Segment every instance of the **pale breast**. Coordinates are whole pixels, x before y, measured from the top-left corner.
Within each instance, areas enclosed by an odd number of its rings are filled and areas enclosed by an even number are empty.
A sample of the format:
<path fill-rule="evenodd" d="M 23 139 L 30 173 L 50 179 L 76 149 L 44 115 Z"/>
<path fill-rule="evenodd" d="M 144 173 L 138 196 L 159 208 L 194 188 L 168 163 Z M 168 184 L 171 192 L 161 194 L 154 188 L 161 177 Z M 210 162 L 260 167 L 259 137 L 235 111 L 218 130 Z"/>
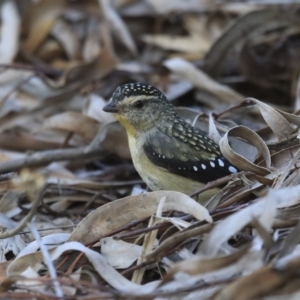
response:
<path fill-rule="evenodd" d="M 141 177 L 150 189 L 154 191 L 159 190 L 166 190 L 177 191 L 182 192 L 186 194 L 190 194 L 201 188 L 203 184 L 199 182 L 171 173 L 164 169 L 153 164 L 147 157 L 141 149 L 143 149 L 143 141 L 139 139 L 136 139 L 131 136 L 128 136 L 129 141 L 129 145 L 134 166 Z M 217 192 L 217 190 L 210 190 L 200 195 L 200 202 L 204 201 L 209 198 Z"/>

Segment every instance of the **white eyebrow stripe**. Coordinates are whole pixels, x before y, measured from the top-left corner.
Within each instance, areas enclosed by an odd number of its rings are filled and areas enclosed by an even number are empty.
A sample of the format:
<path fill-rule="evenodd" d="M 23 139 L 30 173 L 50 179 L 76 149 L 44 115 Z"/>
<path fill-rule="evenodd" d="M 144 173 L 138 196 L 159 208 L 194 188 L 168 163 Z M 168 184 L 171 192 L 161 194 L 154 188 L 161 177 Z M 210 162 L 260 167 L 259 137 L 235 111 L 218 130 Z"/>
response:
<path fill-rule="evenodd" d="M 129 105 L 132 104 L 137 101 L 142 100 L 153 99 L 153 96 L 142 95 L 136 96 L 132 95 L 134 96 L 125 97 L 123 101 L 121 103 L 125 105 Z"/>

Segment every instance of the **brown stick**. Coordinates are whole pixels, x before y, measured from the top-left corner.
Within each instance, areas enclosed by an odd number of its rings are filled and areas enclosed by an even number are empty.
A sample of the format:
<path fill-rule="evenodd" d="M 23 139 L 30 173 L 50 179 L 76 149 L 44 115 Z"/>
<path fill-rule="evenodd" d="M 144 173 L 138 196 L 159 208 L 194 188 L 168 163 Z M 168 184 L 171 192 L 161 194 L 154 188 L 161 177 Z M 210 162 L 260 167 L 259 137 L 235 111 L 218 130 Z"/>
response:
<path fill-rule="evenodd" d="M 88 158 L 100 158 L 104 156 L 107 152 L 100 148 L 81 147 L 81 148 L 60 149 L 41 151 L 39 152 L 29 153 L 23 158 L 10 161 L 2 163 L 0 163 L 0 173 L 4 173 L 16 171 L 26 167 L 34 167 L 46 165 L 54 161 L 73 160 Z"/>

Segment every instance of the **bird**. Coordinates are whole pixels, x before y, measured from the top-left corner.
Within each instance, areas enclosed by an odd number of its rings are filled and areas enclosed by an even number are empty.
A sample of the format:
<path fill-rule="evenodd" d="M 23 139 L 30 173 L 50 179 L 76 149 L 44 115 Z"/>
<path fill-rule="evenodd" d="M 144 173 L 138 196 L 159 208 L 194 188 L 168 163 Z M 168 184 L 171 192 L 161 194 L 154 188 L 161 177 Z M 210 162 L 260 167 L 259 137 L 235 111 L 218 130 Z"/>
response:
<path fill-rule="evenodd" d="M 204 132 L 192 126 L 177 114 L 174 107 L 160 90 L 148 84 L 137 82 L 119 86 L 114 92 L 108 103 L 103 107 L 103 111 L 113 114 L 125 129 L 127 133 L 130 151 L 133 163 L 140 176 L 152 191 L 163 190 L 179 191 L 186 194 L 190 194 L 201 188 L 207 183 L 228 175 L 238 172 L 237 168 L 231 164 L 222 156 L 219 146 Z M 197 200 L 202 203 L 212 197 L 219 189 L 214 188 L 201 194 Z"/>

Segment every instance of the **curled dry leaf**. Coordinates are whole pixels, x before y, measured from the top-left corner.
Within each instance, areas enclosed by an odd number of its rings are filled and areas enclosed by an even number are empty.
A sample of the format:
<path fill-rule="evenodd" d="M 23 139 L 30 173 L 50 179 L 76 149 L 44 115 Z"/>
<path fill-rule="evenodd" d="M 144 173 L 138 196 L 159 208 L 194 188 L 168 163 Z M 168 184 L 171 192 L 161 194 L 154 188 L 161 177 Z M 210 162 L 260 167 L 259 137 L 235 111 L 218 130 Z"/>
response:
<path fill-rule="evenodd" d="M 41 238 L 44 244 L 47 245 L 48 245 L 49 249 L 51 249 L 62 243 L 66 242 L 70 235 L 71 234 L 63 233 L 53 233 L 55 234 L 50 234 Z M 24 247 L 24 249 L 17 255 L 17 259 L 21 257 L 29 254 L 34 253 L 40 248 L 39 243 L 35 240 Z"/>
<path fill-rule="evenodd" d="M 212 116 L 212 114 L 210 114 L 209 117 L 209 136 L 215 143 L 219 144 L 221 137 L 214 122 L 214 120 Z"/>
<path fill-rule="evenodd" d="M 272 21 L 277 20 L 285 19 L 287 14 L 284 14 L 282 11 L 274 9 L 275 10 L 265 10 L 261 9 L 244 15 L 238 19 L 234 22 L 230 24 L 223 34 L 218 38 L 212 46 L 206 57 L 205 70 L 208 74 L 216 75 L 222 72 L 223 63 L 226 59 L 229 52 L 231 50 L 239 43 L 243 42 L 246 37 L 250 34 L 256 29 L 265 24 Z"/>
<path fill-rule="evenodd" d="M 99 80 L 113 70 L 116 65 L 116 59 L 113 54 L 107 48 L 103 48 L 96 60 L 83 63 L 75 61 L 59 78 L 55 80 L 44 75 L 32 78 L 22 86 L 22 90 L 37 98 L 46 99 L 51 97 L 55 98 L 50 102 L 53 104 L 53 100 L 60 97 L 65 101 L 77 93 L 79 89 L 86 83 L 91 81 L 96 78 Z"/>
<path fill-rule="evenodd" d="M 289 123 L 288 121 L 292 122 L 298 126 L 300 125 L 300 117 L 290 114 L 284 112 L 280 110 L 274 109 L 268 105 L 258 100 L 252 98 L 248 98 L 245 100 L 249 100 L 254 103 L 255 103 L 258 108 L 264 119 L 268 125 L 279 139 L 287 139 L 295 130 Z"/>
<path fill-rule="evenodd" d="M 245 248 L 237 251 L 232 254 L 220 257 L 207 258 L 199 256 L 194 257 L 190 259 L 174 264 L 169 271 L 163 281 L 166 282 L 173 278 L 174 275 L 179 272 L 184 272 L 190 275 L 197 275 L 214 271 L 228 266 L 234 263 L 241 258 L 246 255 L 249 250 L 249 246 Z"/>
<path fill-rule="evenodd" d="M 107 260 L 100 254 L 88 248 L 77 242 L 70 242 L 63 245 L 59 246 L 55 249 L 49 251 L 51 256 L 52 260 L 59 258 L 64 252 L 73 250 L 83 252 L 87 257 L 95 269 L 104 280 L 118 291 L 135 293 L 139 293 L 146 294 L 152 291 L 158 284 L 158 282 L 153 282 L 149 284 L 143 286 L 133 283 L 124 277 L 108 264 Z M 18 275 L 28 268 L 30 266 L 34 268 L 36 265 L 43 261 L 42 252 L 35 252 L 37 253 L 29 254 L 25 255 L 15 260 L 10 265 L 7 271 L 9 276 Z M 42 265 L 38 266 L 41 267 Z"/>
<path fill-rule="evenodd" d="M 162 197 L 167 197 L 163 208 L 163 212 L 173 210 L 180 211 L 192 215 L 199 220 L 205 220 L 209 222 L 212 220 L 207 210 L 201 205 L 186 195 L 178 192 L 164 191 L 158 191 L 140 195 L 128 197 L 103 205 L 91 213 L 84 219 L 80 222 L 71 235 L 69 241 L 79 241 L 86 245 L 96 241 L 106 234 L 134 220 L 149 217 L 156 212 L 159 203 Z M 89 232 L 88 236 L 85 232 Z"/>
<path fill-rule="evenodd" d="M 250 223 L 253 218 L 257 218 L 261 224 L 268 228 L 271 226 L 275 219 L 276 209 L 282 205 L 287 199 L 295 201 L 299 200 L 300 185 L 279 190 L 271 190 L 266 197 L 260 198 L 258 202 L 228 217 L 222 222 L 216 225 L 207 237 L 199 249 L 199 253 L 209 255 L 213 255 L 218 252 L 222 244 L 226 242 L 229 238 L 239 231 L 245 226 Z"/>
<path fill-rule="evenodd" d="M 249 171 L 261 176 L 265 176 L 271 172 L 266 168 L 262 167 L 256 165 L 237 153 L 230 147 L 228 138 L 230 135 L 241 138 L 247 141 L 252 145 L 256 146 L 260 154 L 264 157 L 268 169 L 271 165 L 271 160 L 270 153 L 265 143 L 255 132 L 248 128 L 243 126 L 238 126 L 231 129 L 221 138 L 220 143 L 220 147 L 221 151 L 225 158 L 229 160 L 232 164 L 236 166 L 240 169 L 244 171 Z"/>

